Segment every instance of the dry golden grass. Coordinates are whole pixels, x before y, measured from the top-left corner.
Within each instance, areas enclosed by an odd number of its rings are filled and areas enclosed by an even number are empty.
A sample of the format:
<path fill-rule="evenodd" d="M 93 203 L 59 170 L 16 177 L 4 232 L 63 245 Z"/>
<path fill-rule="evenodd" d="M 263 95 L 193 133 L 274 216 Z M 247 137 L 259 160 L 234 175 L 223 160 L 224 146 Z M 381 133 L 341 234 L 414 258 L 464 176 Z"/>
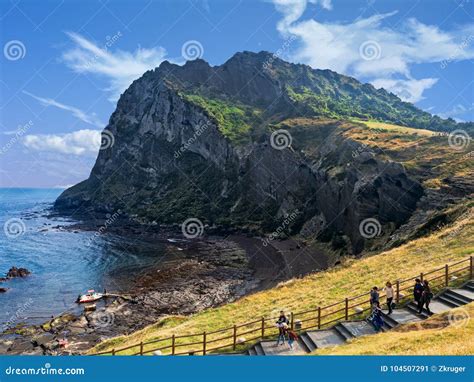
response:
<path fill-rule="evenodd" d="M 445 355 L 474 355 L 474 302 L 465 306 L 431 317 L 425 321 L 407 324 L 388 332 L 356 339 L 344 345 L 335 347 L 316 350 L 312 354 L 321 355 Z"/>
<path fill-rule="evenodd" d="M 391 124 L 383 122 L 369 121 L 363 121 L 364 124 L 371 129 L 387 130 L 393 133 L 404 134 L 416 135 L 423 136 L 427 136 L 429 137 L 439 135 L 436 132 L 428 130 L 408 127 Z"/>
<path fill-rule="evenodd" d="M 328 305 L 348 297 L 367 292 L 374 285 L 382 285 L 388 280 L 403 279 L 440 266 L 463 259 L 474 252 L 474 223 L 467 215 L 452 226 L 444 228 L 428 237 L 418 239 L 399 247 L 374 256 L 360 259 L 347 259 L 340 265 L 332 269 L 285 282 L 271 289 L 252 294 L 229 304 L 206 310 L 188 317 L 172 316 L 163 319 L 151 326 L 127 336 L 120 337 L 103 342 L 90 352 L 109 350 L 159 338 L 169 337 L 173 334 L 180 335 L 208 332 L 252 320 L 262 316 L 274 316 L 281 309 L 297 312 Z M 121 354 L 132 354 L 138 350 L 135 348 Z M 198 342 L 202 337 L 197 335 L 195 338 Z M 220 342 L 212 344 L 216 347 Z"/>

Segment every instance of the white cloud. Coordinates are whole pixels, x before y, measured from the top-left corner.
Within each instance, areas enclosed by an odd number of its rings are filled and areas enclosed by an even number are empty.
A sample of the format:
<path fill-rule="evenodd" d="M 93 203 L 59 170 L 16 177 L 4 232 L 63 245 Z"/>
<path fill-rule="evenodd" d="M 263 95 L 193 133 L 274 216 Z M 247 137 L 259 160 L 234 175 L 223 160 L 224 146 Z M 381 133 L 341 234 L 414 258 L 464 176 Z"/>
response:
<path fill-rule="evenodd" d="M 24 145 L 29 148 L 40 151 L 55 152 L 63 154 L 84 155 L 96 155 L 101 145 L 101 132 L 97 130 L 91 130 L 86 129 L 73 132 L 74 133 L 60 134 L 28 135 L 22 140 Z"/>
<path fill-rule="evenodd" d="M 467 120 L 473 120 L 474 103 L 470 103 L 472 104 L 465 105 L 461 104 L 457 104 L 450 109 L 445 111 L 444 112 L 439 114 L 441 117 L 446 118 L 450 117 L 457 121 L 458 122 L 464 122 L 467 117 Z M 464 118 L 459 118 L 461 116 Z"/>
<path fill-rule="evenodd" d="M 384 22 L 398 12 L 373 15 L 366 18 L 360 18 L 348 23 L 338 22 L 319 22 L 313 19 L 299 21 L 307 5 L 307 0 L 273 0 L 275 6 L 284 16 L 276 27 L 284 36 L 293 35 L 297 37 L 301 44 L 293 53 L 293 59 L 321 69 L 329 69 L 373 83 L 376 87 L 380 85 L 412 102 L 417 102 L 423 98 L 423 92 L 436 84 L 437 78 L 414 79 L 411 74 L 411 67 L 418 64 L 459 61 L 474 58 L 474 24 L 465 25 L 449 31 L 443 30 L 436 26 L 424 24 L 413 18 L 407 20 L 394 29 L 385 26 Z"/>
<path fill-rule="evenodd" d="M 319 3 L 324 9 L 328 10 L 332 9 L 332 5 L 331 0 L 272 0 L 277 10 L 284 15 L 283 19 L 279 22 L 277 27 L 280 33 L 286 34 L 291 24 L 299 19 L 303 14 L 306 8 L 308 3 L 317 4 Z"/>
<path fill-rule="evenodd" d="M 389 79 L 376 79 L 371 82 L 377 88 L 383 88 L 390 91 L 395 94 L 396 94 L 404 101 L 408 102 L 415 103 L 423 99 L 423 92 L 428 89 L 432 87 L 439 80 L 432 78 L 420 79 L 422 80 L 410 79 L 403 80 Z"/>
<path fill-rule="evenodd" d="M 112 53 L 109 49 L 111 44 L 101 47 L 93 42 L 76 33 L 68 32 L 68 35 L 76 46 L 66 52 L 61 56 L 68 66 L 78 73 L 89 73 L 103 77 L 109 82 L 109 86 L 106 90 L 110 92 L 110 100 L 113 101 L 117 100 L 120 94 L 135 80 L 148 70 L 153 69 L 158 66 L 165 59 L 166 53 L 165 49 L 161 47 L 148 49 L 138 48 L 134 53 L 118 50 Z M 117 38 L 122 37 L 119 33 Z"/>
<path fill-rule="evenodd" d="M 73 106 L 68 105 L 60 103 L 53 99 L 40 97 L 24 90 L 23 93 L 30 96 L 38 101 L 43 105 L 47 107 L 52 106 L 64 110 L 71 112 L 73 116 L 86 123 L 100 128 L 102 128 L 106 125 L 102 122 L 101 122 L 95 114 L 88 114 L 81 110 Z"/>

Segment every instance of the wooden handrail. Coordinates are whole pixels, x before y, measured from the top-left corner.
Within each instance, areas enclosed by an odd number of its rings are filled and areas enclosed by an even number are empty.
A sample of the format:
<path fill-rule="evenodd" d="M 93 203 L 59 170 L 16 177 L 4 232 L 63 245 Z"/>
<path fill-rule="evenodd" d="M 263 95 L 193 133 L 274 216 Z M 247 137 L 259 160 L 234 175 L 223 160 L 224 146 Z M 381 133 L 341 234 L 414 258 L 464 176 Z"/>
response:
<path fill-rule="evenodd" d="M 268 318 L 262 317 L 258 319 L 209 332 L 204 332 L 178 336 L 174 334 L 170 337 L 143 342 L 128 346 L 123 348 L 95 353 L 95 355 L 115 354 L 137 347 L 141 350 L 134 355 L 141 355 L 151 353 L 158 350 L 171 349 L 171 354 L 176 355 L 191 354 L 189 353 L 206 355 L 210 351 L 229 347 L 235 351 L 237 346 L 237 336 L 258 332 L 260 332 L 259 336 L 249 339 L 242 338 L 241 344 L 246 343 L 265 337 L 265 329 L 277 329 L 272 326 L 266 325 L 266 322 L 272 322 L 273 318 Z M 312 317 L 300 319 L 301 322 L 305 322 L 315 320 L 317 324 L 313 326 L 319 329 L 323 326 L 342 320 L 348 320 L 348 318 L 365 312 L 368 308 L 363 309 L 362 312 L 349 313 L 349 310 L 361 305 L 367 304 L 369 300 L 355 304 L 349 304 L 349 302 L 360 298 L 369 296 L 370 292 L 356 296 L 345 298 L 345 299 L 326 306 L 299 312 L 290 312 L 291 321 L 290 322 L 292 328 L 294 328 L 295 317 L 306 315 L 310 313 L 317 313 Z M 423 278 L 436 272 L 443 271 L 441 275 L 435 277 L 431 277 L 430 280 L 436 280 L 444 278 L 444 287 L 449 286 L 449 276 L 469 269 L 469 278 L 472 279 L 474 271 L 474 256 L 472 255 L 467 258 L 452 264 L 446 264 L 442 267 L 402 280 L 395 281 L 396 289 L 396 302 L 398 303 L 401 299 L 400 292 L 412 288 L 412 285 L 402 286 L 403 283 L 412 282 L 416 278 Z M 164 341 L 171 341 L 170 345 L 160 347 L 153 349 L 143 350 L 148 345 Z M 202 349 L 188 349 L 186 352 L 176 353 L 176 347 L 193 346 L 200 345 Z M 190 339 L 194 337 L 201 337 L 203 340 L 179 344 L 175 340 L 186 338 Z M 232 342 L 215 347 L 211 349 L 207 347 L 208 344 L 225 340 L 232 339 Z M 224 332 L 227 331 L 232 331 L 231 335 L 222 337 L 215 339 L 209 339 L 209 337 L 215 334 Z M 322 319 L 342 312 L 342 316 L 326 321 Z M 247 328 L 250 326 L 255 326 L 255 328 L 238 333 L 238 329 L 243 328 Z M 456 266 L 468 262 L 470 264 L 459 269 L 452 269 Z M 327 312 L 326 311 L 343 303 L 343 307 L 338 309 Z"/>

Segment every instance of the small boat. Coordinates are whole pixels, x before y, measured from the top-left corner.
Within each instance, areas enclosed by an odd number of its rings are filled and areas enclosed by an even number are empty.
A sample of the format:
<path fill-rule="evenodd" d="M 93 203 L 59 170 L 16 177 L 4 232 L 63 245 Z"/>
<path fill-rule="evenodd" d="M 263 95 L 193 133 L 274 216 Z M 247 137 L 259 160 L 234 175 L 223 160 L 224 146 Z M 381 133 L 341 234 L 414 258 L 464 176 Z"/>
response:
<path fill-rule="evenodd" d="M 99 300 L 100 299 L 105 296 L 101 293 L 96 292 L 93 290 L 88 290 L 86 294 L 78 296 L 77 303 L 87 303 Z"/>

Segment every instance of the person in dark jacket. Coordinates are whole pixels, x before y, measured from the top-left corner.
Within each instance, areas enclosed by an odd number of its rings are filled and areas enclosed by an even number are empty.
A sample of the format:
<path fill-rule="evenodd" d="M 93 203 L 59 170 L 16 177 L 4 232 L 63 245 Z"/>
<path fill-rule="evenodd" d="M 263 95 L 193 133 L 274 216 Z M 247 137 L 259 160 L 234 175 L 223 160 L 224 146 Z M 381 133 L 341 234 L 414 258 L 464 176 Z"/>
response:
<path fill-rule="evenodd" d="M 420 279 L 417 278 L 415 281 L 415 285 L 413 290 L 414 298 L 415 301 L 418 307 L 418 309 L 420 308 L 420 304 L 422 299 L 423 289 L 423 284 L 422 284 Z"/>
<path fill-rule="evenodd" d="M 280 311 L 280 315 L 277 321 L 277 325 L 278 324 L 284 323 L 289 324 L 289 321 L 284 312 L 285 311 Z"/>
<path fill-rule="evenodd" d="M 280 311 L 280 315 L 276 323 L 277 327 L 278 327 L 279 333 L 276 345 L 277 347 L 280 343 L 282 346 L 285 342 L 287 329 L 288 327 L 289 321 L 284 312 L 285 311 Z"/>
<path fill-rule="evenodd" d="M 373 306 L 379 306 L 379 296 L 378 287 L 376 286 L 374 286 L 371 291 L 370 294 L 370 305 Z"/>
<path fill-rule="evenodd" d="M 429 314 L 433 314 L 432 313 L 429 308 L 430 303 L 432 298 L 433 298 L 433 295 L 430 288 L 428 280 L 424 280 L 423 285 L 423 290 L 421 300 L 421 307 L 419 304 L 419 312 L 421 315 L 422 311 L 424 305 L 426 309 L 428 313 Z"/>
<path fill-rule="evenodd" d="M 374 308 L 372 312 L 372 321 L 371 321 L 377 333 L 378 332 L 383 328 L 384 322 L 382 314 L 382 310 L 379 306 L 375 305 L 374 304 Z"/>

